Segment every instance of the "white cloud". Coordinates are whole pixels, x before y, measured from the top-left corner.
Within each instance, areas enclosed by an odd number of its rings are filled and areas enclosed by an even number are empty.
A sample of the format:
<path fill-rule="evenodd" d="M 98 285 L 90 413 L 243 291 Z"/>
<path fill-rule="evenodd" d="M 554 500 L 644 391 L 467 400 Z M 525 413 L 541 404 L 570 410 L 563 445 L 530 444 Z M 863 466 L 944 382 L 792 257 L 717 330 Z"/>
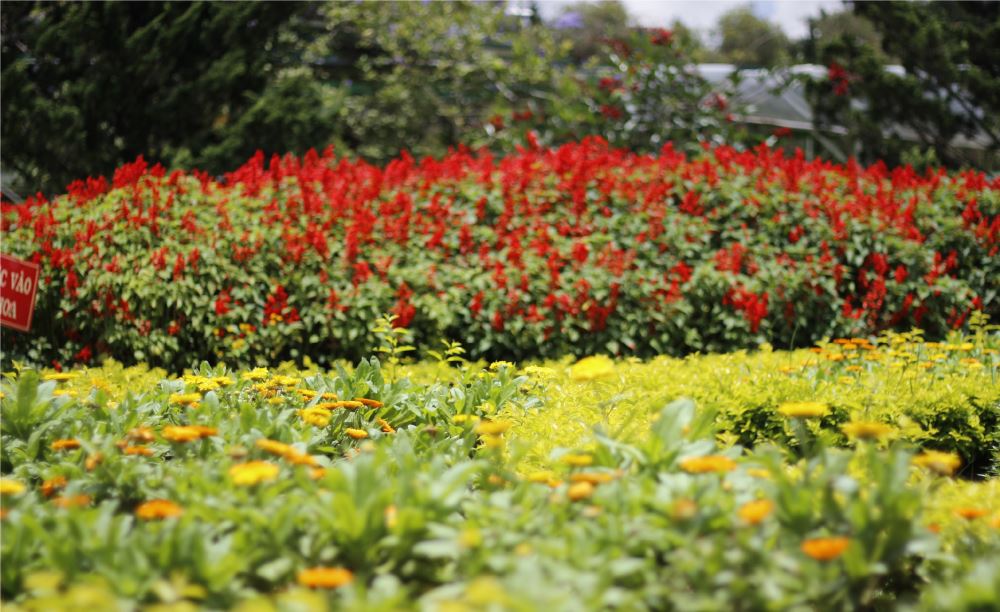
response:
<path fill-rule="evenodd" d="M 843 2 L 839 0 L 767 0 L 751 2 L 735 0 L 622 0 L 630 14 L 636 18 L 641 25 L 649 27 L 667 27 L 676 19 L 704 35 L 708 35 L 722 14 L 741 5 L 751 5 L 757 15 L 778 24 L 787 35 L 794 39 L 804 37 L 808 31 L 806 18 L 819 15 L 822 8 L 831 13 L 842 8 Z M 557 14 L 565 5 L 574 3 L 573 0 L 540 0 L 539 5 L 543 15 L 547 18 Z"/>

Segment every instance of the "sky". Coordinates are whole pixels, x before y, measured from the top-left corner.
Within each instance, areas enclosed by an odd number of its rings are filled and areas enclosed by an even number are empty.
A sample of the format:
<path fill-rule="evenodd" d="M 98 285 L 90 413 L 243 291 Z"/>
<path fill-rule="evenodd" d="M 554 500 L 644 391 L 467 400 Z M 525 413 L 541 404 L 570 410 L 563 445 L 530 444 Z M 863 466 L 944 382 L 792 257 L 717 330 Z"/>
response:
<path fill-rule="evenodd" d="M 803 38 L 807 32 L 806 18 L 819 15 L 822 8 L 831 13 L 841 8 L 844 3 L 839 0 L 757 0 L 753 1 L 725 0 L 622 0 L 629 13 L 637 19 L 643 27 L 666 27 L 676 19 L 704 35 L 708 35 L 721 15 L 732 8 L 749 4 L 758 16 L 777 23 L 790 38 Z M 555 17 L 566 4 L 573 4 L 575 0 L 540 0 L 539 4 L 543 17 Z"/>

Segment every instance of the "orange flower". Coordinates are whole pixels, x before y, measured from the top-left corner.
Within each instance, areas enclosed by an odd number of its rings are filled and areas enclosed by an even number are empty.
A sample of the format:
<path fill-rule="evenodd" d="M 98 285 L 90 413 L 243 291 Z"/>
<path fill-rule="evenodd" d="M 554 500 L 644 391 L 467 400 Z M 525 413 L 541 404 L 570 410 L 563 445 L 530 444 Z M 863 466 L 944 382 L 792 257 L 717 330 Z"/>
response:
<path fill-rule="evenodd" d="M 67 496 L 61 496 L 53 499 L 52 503 L 58 507 L 63 508 L 81 507 L 89 505 L 91 502 L 90 496 L 83 494 L 77 494 L 79 495 Z"/>
<path fill-rule="evenodd" d="M 298 573 L 297 580 L 300 585 L 311 588 L 323 588 L 330 589 L 342 587 L 352 582 L 353 578 L 353 573 L 344 568 L 315 567 L 303 570 Z"/>
<path fill-rule="evenodd" d="M 841 425 L 841 430 L 849 437 L 858 439 L 867 440 L 879 439 L 889 435 L 894 431 L 892 427 L 882 423 L 870 421 L 855 421 Z"/>
<path fill-rule="evenodd" d="M 961 507 L 955 509 L 955 514 L 958 516 L 967 520 L 972 520 L 986 516 L 989 512 L 985 509 L 973 507 Z"/>
<path fill-rule="evenodd" d="M 381 418 L 377 418 L 377 423 L 381 426 L 381 430 L 385 433 L 391 434 L 396 432 L 396 431 L 389 422 Z"/>
<path fill-rule="evenodd" d="M 365 404 L 360 401 L 344 400 L 340 401 L 322 402 L 313 407 L 327 410 L 331 410 L 343 408 L 346 409 L 357 409 L 365 406 Z"/>
<path fill-rule="evenodd" d="M 571 482 L 575 483 L 582 482 L 587 482 L 593 485 L 605 484 L 615 479 L 615 475 L 607 472 L 581 472 L 579 473 L 571 474 L 569 478 Z"/>
<path fill-rule="evenodd" d="M 85 469 L 88 471 L 92 471 L 103 461 L 104 457 L 103 453 L 97 452 L 88 456 L 85 462 Z"/>
<path fill-rule="evenodd" d="M 357 440 L 367 438 L 368 434 L 366 430 L 351 428 L 346 428 L 345 433 L 350 437 Z"/>
<path fill-rule="evenodd" d="M 926 451 L 913 459 L 913 464 L 930 470 L 941 475 L 952 475 L 961 465 L 961 460 L 956 454 L 932 450 Z"/>
<path fill-rule="evenodd" d="M 136 446 L 125 446 L 122 450 L 125 455 L 140 456 L 145 456 L 147 457 L 155 455 L 153 451 L 147 447 L 142 445 L 138 445 Z"/>
<path fill-rule="evenodd" d="M 324 477 L 326 473 L 326 469 L 322 467 L 314 467 L 310 472 L 310 478 L 314 480 L 318 480 Z"/>
<path fill-rule="evenodd" d="M 369 407 L 374 408 L 379 408 L 383 407 L 383 403 L 379 401 L 371 399 L 358 397 L 359 398 L 354 398 L 354 402 L 359 402 Z"/>
<path fill-rule="evenodd" d="M 51 443 L 50 448 L 55 451 L 76 449 L 80 447 L 80 442 L 75 439 L 59 439 Z"/>
<path fill-rule="evenodd" d="M 742 520 L 751 525 L 756 525 L 762 522 L 768 516 L 773 512 L 774 504 L 769 500 L 763 499 L 749 502 L 740 507 L 737 513 Z"/>
<path fill-rule="evenodd" d="M 829 561 L 838 558 L 848 547 L 850 543 L 850 539 L 843 537 L 827 537 L 823 538 L 806 539 L 801 546 L 801 550 L 807 555 L 815 560 L 824 561 Z"/>
<path fill-rule="evenodd" d="M 155 438 L 154 433 L 149 427 L 136 427 L 129 431 L 126 437 L 137 442 L 153 442 Z"/>
<path fill-rule="evenodd" d="M 63 476 L 56 476 L 43 482 L 41 486 L 41 491 L 45 497 L 50 497 L 57 491 L 63 488 L 67 485 L 67 479 Z"/>
<path fill-rule="evenodd" d="M 153 520 L 169 518 L 180 516 L 183 512 L 183 508 L 171 501 L 163 499 L 155 499 L 145 502 L 136 508 L 135 513 L 138 518 L 145 520 Z"/>
<path fill-rule="evenodd" d="M 709 455 L 700 457 L 691 457 L 683 460 L 680 464 L 681 469 L 689 473 L 695 474 L 728 472 L 736 468 L 736 463 L 731 459 L 727 457 L 718 455 Z"/>
<path fill-rule="evenodd" d="M 217 428 L 205 426 L 197 425 L 191 427 L 198 432 L 200 438 L 205 438 L 209 437 L 216 436 L 218 432 Z"/>

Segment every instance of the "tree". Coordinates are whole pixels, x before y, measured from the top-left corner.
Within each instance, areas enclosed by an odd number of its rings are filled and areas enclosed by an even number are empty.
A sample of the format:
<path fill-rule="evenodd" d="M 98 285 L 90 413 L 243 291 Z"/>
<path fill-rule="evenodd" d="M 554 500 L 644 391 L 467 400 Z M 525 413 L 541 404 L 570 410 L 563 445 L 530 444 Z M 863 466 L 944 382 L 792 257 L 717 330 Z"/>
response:
<path fill-rule="evenodd" d="M 778 26 L 756 16 L 749 7 L 737 7 L 722 15 L 719 20 L 718 26 L 721 42 L 718 51 L 718 55 L 721 61 L 734 64 L 739 67 L 770 68 L 786 63 L 790 55 L 790 43 L 786 36 Z"/>
<path fill-rule="evenodd" d="M 634 21 L 620 0 L 605 0 L 598 2 L 579 2 L 564 7 L 552 26 L 559 34 L 559 39 L 570 44 L 570 55 L 575 62 L 582 63 L 587 60 L 601 55 L 606 40 L 623 40 L 629 37 Z"/>
<path fill-rule="evenodd" d="M 220 172 L 248 157 L 246 145 L 227 138 L 226 131 L 233 121 L 260 104 L 262 94 L 280 70 L 281 54 L 287 51 L 278 36 L 294 16 L 308 6 L 298 3 L 122 2 L 38 3 L 4 3 L 0 16 L 2 35 L 2 161 L 5 176 L 15 172 L 20 191 L 57 191 L 76 178 L 111 172 L 117 166 L 140 155 L 168 163 L 181 159 L 207 166 L 209 171 Z M 276 150 L 290 148 L 286 136 L 295 132 L 275 128 L 251 145 Z M 269 125 L 285 122 L 271 95 Z"/>
<path fill-rule="evenodd" d="M 881 38 L 882 51 L 860 37 L 847 33 L 818 46 L 818 56 L 829 68 L 827 78 L 810 84 L 809 92 L 820 123 L 848 126 L 866 161 L 881 159 L 891 164 L 906 161 L 939 161 L 952 166 L 971 163 L 997 169 L 1000 165 L 1000 48 L 994 42 L 1000 39 L 1000 3 L 989 2 L 933 3 L 886 2 L 853 4 L 853 13 L 870 21 Z M 901 70 L 887 70 L 885 56 L 898 58 Z"/>

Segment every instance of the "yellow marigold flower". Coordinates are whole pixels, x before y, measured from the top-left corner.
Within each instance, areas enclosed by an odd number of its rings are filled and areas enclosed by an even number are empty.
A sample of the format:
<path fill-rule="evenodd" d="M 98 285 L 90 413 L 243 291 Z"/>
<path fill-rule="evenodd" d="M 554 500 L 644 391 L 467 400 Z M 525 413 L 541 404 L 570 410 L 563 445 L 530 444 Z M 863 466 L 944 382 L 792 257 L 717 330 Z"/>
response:
<path fill-rule="evenodd" d="M 267 379 L 269 375 L 267 368 L 258 367 L 241 375 L 241 380 L 252 381 L 263 381 Z"/>
<path fill-rule="evenodd" d="M 842 425 L 841 430 L 848 436 L 852 438 L 868 440 L 882 438 L 890 434 L 895 430 L 890 426 L 882 423 L 869 421 L 856 421 Z"/>
<path fill-rule="evenodd" d="M 215 379 L 206 379 L 198 382 L 196 386 L 199 392 L 205 393 L 210 391 L 214 391 L 222 387 Z"/>
<path fill-rule="evenodd" d="M 480 438 L 482 442 L 484 447 L 492 449 L 502 448 L 504 444 L 503 438 L 499 435 L 484 435 Z"/>
<path fill-rule="evenodd" d="M 615 475 L 607 472 L 578 472 L 570 475 L 569 480 L 574 483 L 583 482 L 587 482 L 593 485 L 605 484 L 615 479 Z"/>
<path fill-rule="evenodd" d="M 749 502 L 741 506 L 737 512 L 738 516 L 745 522 L 751 525 L 756 525 L 762 522 L 765 518 L 771 514 L 774 508 L 774 504 L 769 500 L 763 499 Z"/>
<path fill-rule="evenodd" d="M 55 492 L 64 488 L 67 484 L 67 479 L 63 476 L 56 476 L 43 482 L 41 486 L 41 491 L 45 497 L 51 497 Z"/>
<path fill-rule="evenodd" d="M 384 404 L 377 400 L 366 398 L 361 397 L 357 397 L 352 401 L 358 402 L 368 407 L 373 408 L 380 408 L 384 406 Z"/>
<path fill-rule="evenodd" d="M 565 464 L 576 467 L 585 467 L 591 465 L 593 462 L 593 457 L 588 454 L 567 454 L 562 457 L 561 460 Z"/>
<path fill-rule="evenodd" d="M 66 389 L 62 390 L 58 389 L 53 391 L 53 395 L 59 397 L 77 397 L 77 391 L 70 389 Z"/>
<path fill-rule="evenodd" d="M 192 428 L 199 433 L 199 437 L 204 438 L 215 436 L 218 432 L 217 428 L 205 426 L 198 425 L 194 425 L 190 428 Z"/>
<path fill-rule="evenodd" d="M 56 372 L 43 375 L 42 379 L 46 381 L 50 381 L 65 382 L 79 377 L 79 373 L 75 372 Z"/>
<path fill-rule="evenodd" d="M 494 372 L 498 371 L 502 368 L 507 368 L 512 369 L 515 367 L 513 363 L 506 361 L 494 361 L 489 365 L 489 369 Z"/>
<path fill-rule="evenodd" d="M 234 465 L 229 470 L 229 474 L 232 479 L 234 484 L 244 486 L 250 486 L 276 479 L 280 472 L 280 468 L 276 465 L 266 461 L 251 461 L 245 463 Z"/>
<path fill-rule="evenodd" d="M 975 346 L 972 342 L 967 342 L 960 345 L 959 349 L 963 351 L 969 351 L 974 350 Z"/>
<path fill-rule="evenodd" d="M 357 440 L 367 438 L 369 433 L 365 430 L 353 428 L 345 428 L 345 433 L 350 437 Z"/>
<path fill-rule="evenodd" d="M 786 416 L 793 418 L 807 418 L 822 417 L 828 413 L 828 408 L 826 404 L 819 402 L 790 402 L 781 404 L 777 411 Z"/>
<path fill-rule="evenodd" d="M 140 442 L 151 442 L 155 440 L 154 432 L 149 427 L 136 427 L 128 432 L 127 437 L 132 440 Z"/>
<path fill-rule="evenodd" d="M 310 471 L 310 478 L 314 480 L 318 480 L 324 477 L 326 473 L 326 469 L 322 467 L 316 467 Z"/>
<path fill-rule="evenodd" d="M 0 478 L 0 496 L 11 496 L 20 494 L 27 488 L 24 484 L 16 480 Z"/>
<path fill-rule="evenodd" d="M 536 366 L 528 366 L 523 369 L 522 373 L 530 377 L 540 379 L 551 379 L 557 377 L 557 372 L 552 368 Z"/>
<path fill-rule="evenodd" d="M 58 439 L 51 443 L 50 448 L 55 451 L 68 450 L 76 449 L 80 447 L 80 442 L 75 439 Z"/>
<path fill-rule="evenodd" d="M 475 432 L 480 435 L 501 435 L 510 429 L 513 424 L 509 421 L 484 421 L 477 424 Z"/>
<path fill-rule="evenodd" d="M 316 458 L 308 454 L 299 452 L 293 450 L 293 451 L 284 456 L 284 458 L 294 465 L 303 465 L 311 467 L 316 467 L 318 464 Z"/>
<path fill-rule="evenodd" d="M 973 507 L 960 507 L 955 509 L 955 514 L 960 517 L 970 521 L 979 518 L 986 516 L 989 512 L 985 509 Z"/>
<path fill-rule="evenodd" d="M 960 363 L 964 365 L 969 369 L 980 369 L 984 367 L 982 363 L 978 360 L 974 358 L 964 358 L 960 360 Z"/>
<path fill-rule="evenodd" d="M 546 470 L 547 471 L 539 471 L 530 473 L 524 477 L 526 480 L 533 483 L 547 483 L 555 477 L 554 472 Z"/>
<path fill-rule="evenodd" d="M 801 545 L 801 549 L 805 554 L 814 559 L 820 561 L 829 561 L 838 558 L 848 547 L 850 543 L 850 539 L 843 537 L 827 537 L 823 538 L 806 539 Z"/>
<path fill-rule="evenodd" d="M 321 402 L 314 407 L 327 410 L 344 409 L 358 409 L 363 407 L 366 405 L 360 401 L 352 400 L 343 400 L 339 401 Z"/>
<path fill-rule="evenodd" d="M 937 451 L 926 451 L 915 457 L 913 461 L 914 465 L 928 469 L 940 475 L 953 475 L 961 465 L 961 460 L 956 454 Z"/>
<path fill-rule="evenodd" d="M 286 398 L 279 396 L 274 397 L 269 397 L 267 401 L 269 405 L 275 406 L 283 404 L 286 402 Z"/>
<path fill-rule="evenodd" d="M 468 421 L 478 421 L 479 417 L 477 415 L 465 414 L 457 414 L 452 418 L 453 422 L 459 424 L 464 423 Z"/>
<path fill-rule="evenodd" d="M 389 422 L 382 418 L 376 418 L 377 421 L 381 428 L 384 433 L 391 434 L 396 432 L 396 430 Z"/>
<path fill-rule="evenodd" d="M 264 438 L 255 441 L 255 446 L 271 454 L 282 457 L 291 452 L 295 452 L 295 449 L 290 445 L 276 441 Z"/>
<path fill-rule="evenodd" d="M 845 367 L 845 371 L 854 372 L 862 372 L 864 369 L 864 367 L 859 365 L 850 365 Z"/>
<path fill-rule="evenodd" d="M 323 409 L 321 408 L 313 407 L 299 410 L 299 414 L 303 421 L 311 425 L 319 427 L 326 427 L 329 423 L 332 417 L 332 413 L 328 410 Z"/>
<path fill-rule="evenodd" d="M 572 484 L 568 489 L 567 494 L 570 500 L 577 501 L 591 497 L 595 489 L 594 485 L 589 482 L 584 481 Z"/>
<path fill-rule="evenodd" d="M 765 469 L 759 468 L 751 468 L 746 471 L 748 475 L 757 478 L 766 479 L 770 479 L 771 475 L 769 471 Z"/>
<path fill-rule="evenodd" d="M 83 507 L 89 505 L 91 502 L 91 496 L 83 494 L 77 494 L 79 495 L 65 496 L 61 496 L 53 499 L 52 503 L 58 507 L 63 508 Z"/>
<path fill-rule="evenodd" d="M 296 377 L 283 375 L 277 375 L 272 378 L 273 383 L 279 386 L 288 387 L 292 387 L 300 383 L 301 379 Z"/>
<path fill-rule="evenodd" d="M 174 393 L 169 396 L 168 402 L 172 405 L 180 405 L 192 407 L 199 403 L 202 396 L 198 393 Z"/>
<path fill-rule="evenodd" d="M 135 446 L 125 446 L 122 450 L 125 455 L 134 456 L 142 456 L 149 457 L 154 455 L 154 452 L 149 448 L 140 444 Z"/>
<path fill-rule="evenodd" d="M 156 520 L 176 517 L 182 514 L 183 510 L 180 506 L 169 500 L 161 499 L 155 499 L 143 503 L 136 508 L 135 513 L 138 518 L 145 520 Z"/>
<path fill-rule="evenodd" d="M 681 469 L 689 473 L 695 474 L 728 472 L 736 468 L 736 463 L 731 459 L 727 457 L 719 455 L 709 455 L 698 457 L 690 457 L 681 461 L 680 464 Z"/>
<path fill-rule="evenodd" d="M 234 384 L 233 380 L 227 376 L 217 376 L 210 379 L 220 386 L 224 387 Z"/>
<path fill-rule="evenodd" d="M 179 443 L 184 443 L 194 441 L 202 438 L 202 434 L 197 428 L 190 426 L 165 426 L 160 434 L 166 439 L 172 442 Z"/>
<path fill-rule="evenodd" d="M 295 391 L 305 400 L 310 400 L 314 398 L 318 395 L 318 392 L 314 390 L 305 388 L 300 388 Z"/>
<path fill-rule="evenodd" d="M 602 355 L 585 357 L 570 367 L 570 379 L 577 381 L 588 381 L 604 377 L 613 374 L 614 370 L 614 362 L 609 358 Z"/>
<path fill-rule="evenodd" d="M 316 567 L 299 571 L 297 578 L 298 584 L 310 588 L 317 588 L 332 589 L 341 587 L 351 583 L 353 579 L 353 574 L 349 570 L 339 567 Z"/>

